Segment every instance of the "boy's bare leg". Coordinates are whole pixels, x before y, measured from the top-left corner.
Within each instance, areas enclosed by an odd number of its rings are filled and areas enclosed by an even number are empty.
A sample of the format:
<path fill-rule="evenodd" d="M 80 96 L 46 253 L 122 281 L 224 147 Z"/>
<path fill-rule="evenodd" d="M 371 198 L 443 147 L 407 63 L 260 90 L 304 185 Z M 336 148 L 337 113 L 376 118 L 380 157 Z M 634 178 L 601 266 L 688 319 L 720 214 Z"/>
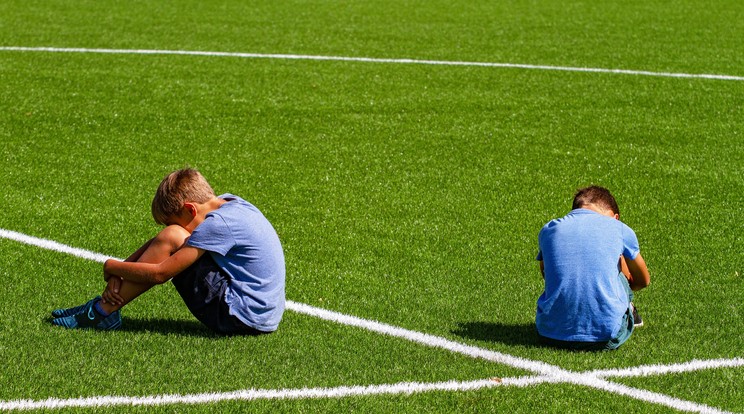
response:
<path fill-rule="evenodd" d="M 154 238 L 146 243 L 125 261 L 132 261 L 150 263 L 161 263 L 178 250 L 183 245 L 190 234 L 187 230 L 177 225 L 170 225 L 165 228 Z M 154 286 L 154 284 L 143 284 L 119 279 L 115 277 L 111 277 L 107 286 L 102 295 L 103 299 L 100 305 L 105 312 L 110 313 L 120 309 L 140 295 Z"/>

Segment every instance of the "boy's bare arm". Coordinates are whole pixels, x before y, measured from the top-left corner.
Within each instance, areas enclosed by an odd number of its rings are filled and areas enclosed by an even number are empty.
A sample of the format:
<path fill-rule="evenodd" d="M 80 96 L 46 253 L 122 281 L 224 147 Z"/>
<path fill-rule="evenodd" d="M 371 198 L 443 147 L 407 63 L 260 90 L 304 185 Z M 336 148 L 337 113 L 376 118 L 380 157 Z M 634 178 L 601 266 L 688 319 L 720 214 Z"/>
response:
<path fill-rule="evenodd" d="M 145 251 L 147 250 L 154 240 L 155 239 L 150 239 L 149 241 L 144 244 L 136 251 L 129 256 L 125 261 L 130 262 L 134 262 L 138 261 Z"/>
<path fill-rule="evenodd" d="M 160 284 L 164 283 L 180 273 L 198 260 L 205 251 L 194 247 L 184 246 L 164 261 L 156 264 L 139 262 L 124 262 L 112 259 L 107 260 L 104 265 L 104 273 L 110 275 L 116 276 L 126 280 L 139 283 Z"/>
<path fill-rule="evenodd" d="M 627 269 L 630 275 L 629 281 L 631 289 L 635 291 L 645 288 L 650 284 L 650 275 L 645 261 L 639 251 L 635 259 L 631 259 L 625 258 L 625 262 L 627 266 Z"/>

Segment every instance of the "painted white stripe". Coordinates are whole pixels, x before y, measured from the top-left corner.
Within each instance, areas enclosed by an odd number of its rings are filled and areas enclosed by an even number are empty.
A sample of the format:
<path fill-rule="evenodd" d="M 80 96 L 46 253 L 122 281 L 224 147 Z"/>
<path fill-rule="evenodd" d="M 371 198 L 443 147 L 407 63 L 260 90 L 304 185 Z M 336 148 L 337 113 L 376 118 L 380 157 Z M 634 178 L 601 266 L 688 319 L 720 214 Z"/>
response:
<path fill-rule="evenodd" d="M 732 359 L 694 360 L 687 362 L 668 365 L 649 365 L 634 367 L 623 369 L 612 369 L 591 371 L 591 374 L 598 377 L 643 377 L 647 376 L 690 372 L 711 369 L 740 367 L 744 366 L 744 358 L 736 358 Z"/>
<path fill-rule="evenodd" d="M 461 382 L 453 381 L 430 383 L 411 382 L 363 386 L 343 386 L 331 388 L 269 389 L 251 389 L 228 392 L 179 395 L 175 394 L 147 396 L 102 396 L 66 399 L 52 398 L 41 400 L 26 400 L 0 401 L 0 410 L 20 410 L 109 407 L 114 406 L 156 406 L 174 404 L 201 404 L 228 401 L 277 400 L 331 398 L 340 398 L 357 396 L 413 394 L 438 391 L 445 392 L 471 391 L 502 386 L 525 387 L 545 383 L 555 383 L 562 382 L 553 377 L 537 376 L 497 378 Z M 648 391 L 635 389 L 622 385 L 611 383 L 588 375 L 577 375 L 571 383 L 581 385 L 670 407 L 683 411 L 718 414 L 726 414 L 727 412 L 707 406 Z"/>
<path fill-rule="evenodd" d="M 633 388 L 607 381 L 591 373 L 579 373 L 570 371 L 539 361 L 530 360 L 455 342 L 447 339 L 386 324 L 314 307 L 304 304 L 288 301 L 287 308 L 299 313 L 342 324 L 361 328 L 382 334 L 401 338 L 427 346 L 448 350 L 452 352 L 531 371 L 538 374 L 541 382 L 566 383 L 585 386 L 630 397 L 639 400 L 662 405 L 683 411 L 706 413 L 725 413 L 725 412 L 709 406 L 679 399 L 650 391 Z"/>
<path fill-rule="evenodd" d="M 539 374 L 560 377 L 564 375 L 570 375 L 570 372 L 553 365 L 538 361 L 534 361 L 452 341 L 445 338 L 406 329 L 370 320 L 360 318 L 291 301 L 287 301 L 287 308 L 296 312 L 345 325 L 357 327 L 382 334 L 400 338 L 431 347 L 444 349 L 455 353 L 499 363 L 513 367 L 527 370 Z"/>
<path fill-rule="evenodd" d="M 705 405 L 641 389 L 634 388 L 604 380 L 588 374 L 578 374 L 570 382 L 577 385 L 584 385 L 589 387 L 651 403 L 662 405 L 682 411 L 715 414 L 734 414 L 729 412 Z"/>
<path fill-rule="evenodd" d="M 103 263 L 111 257 L 90 251 L 72 247 L 50 240 L 39 238 L 8 230 L 0 229 L 0 238 L 10 239 L 21 243 L 67 254 L 81 258 L 101 263 Z"/>
<path fill-rule="evenodd" d="M 550 381 L 549 377 L 516 377 L 512 378 L 496 378 L 462 382 L 452 381 L 429 383 L 409 382 L 362 386 L 343 386 L 331 388 L 271 389 L 248 389 L 229 392 L 180 395 L 176 394 L 133 397 L 125 396 L 103 396 L 65 399 L 51 398 L 43 400 L 20 400 L 0 402 L 0 410 L 18 410 L 101 407 L 120 406 L 152 406 L 174 404 L 199 404 L 241 400 L 245 401 L 256 400 L 271 400 L 333 398 L 357 396 L 411 394 L 438 391 L 469 391 L 502 386 L 524 387 Z"/>
<path fill-rule="evenodd" d="M 182 396 L 176 395 L 167 395 L 144 397 L 119 397 L 111 396 L 71 399 L 0 401 L 0 409 L 60 408 L 69 406 L 82 407 L 117 405 L 158 405 L 178 403 L 190 404 L 221 401 L 229 399 L 288 398 L 313 398 L 392 393 L 409 393 L 442 390 L 476 389 L 494 385 L 483 381 L 488 381 L 506 385 L 532 385 L 544 382 L 575 384 L 618 394 L 684 411 L 707 413 L 725 413 L 715 408 L 603 380 L 600 375 L 632 376 L 638 374 L 624 374 L 625 370 L 604 370 L 585 373 L 573 372 L 539 361 L 534 361 L 460 343 L 443 338 L 374 321 L 368 320 L 287 300 L 287 308 L 296 312 L 338 323 L 361 328 L 386 335 L 406 339 L 413 342 L 530 371 L 541 375 L 534 377 L 521 377 L 505 381 L 482 380 L 474 382 L 450 382 L 429 384 L 407 383 L 379 386 L 342 387 L 331 389 L 314 388 L 297 390 L 247 390 L 228 393 L 213 393 Z M 50 240 L 38 238 L 0 228 L 0 237 L 9 239 L 47 249 L 101 262 L 110 257 L 104 255 L 64 245 Z M 676 364 L 669 369 L 688 369 L 719 366 L 742 366 L 738 358 L 726 365 L 725 360 L 695 361 L 687 364 Z M 646 367 L 640 371 L 645 372 L 652 368 Z M 684 365 L 684 368 L 673 368 Z"/>
<path fill-rule="evenodd" d="M 324 61 L 335 61 L 377 63 L 434 65 L 523 69 L 532 70 L 579 72 L 679 78 L 692 78 L 734 81 L 744 81 L 744 76 L 713 74 L 698 74 L 619 69 L 541 65 L 512 63 L 432 60 L 403 58 L 378 58 L 288 54 L 274 54 L 204 51 L 169 50 L 130 49 L 78 48 L 37 47 L 6 46 L 0 47 L 0 51 L 72 53 L 127 54 L 154 55 L 177 55 L 244 58 L 259 59 L 307 60 Z"/>

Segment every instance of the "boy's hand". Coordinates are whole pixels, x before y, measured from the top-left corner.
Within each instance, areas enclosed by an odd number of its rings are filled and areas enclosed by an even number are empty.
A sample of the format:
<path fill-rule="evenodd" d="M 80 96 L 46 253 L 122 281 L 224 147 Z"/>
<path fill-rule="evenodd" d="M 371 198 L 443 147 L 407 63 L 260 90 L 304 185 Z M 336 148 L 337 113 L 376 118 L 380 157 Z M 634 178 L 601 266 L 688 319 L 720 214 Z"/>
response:
<path fill-rule="evenodd" d="M 102 294 L 103 303 L 107 303 L 118 306 L 124 303 L 123 298 L 119 294 L 119 290 L 121 286 L 122 280 L 118 277 L 109 277 L 108 282 L 106 288 Z"/>
<path fill-rule="evenodd" d="M 635 291 L 647 287 L 650 283 L 650 275 L 645 261 L 640 252 L 639 252 L 635 259 L 627 259 L 627 266 L 632 279 L 631 285 L 631 289 Z"/>
<path fill-rule="evenodd" d="M 629 285 L 633 285 L 634 281 L 631 273 L 629 269 L 626 261 L 624 257 L 621 255 L 619 260 L 621 271 L 628 281 Z"/>

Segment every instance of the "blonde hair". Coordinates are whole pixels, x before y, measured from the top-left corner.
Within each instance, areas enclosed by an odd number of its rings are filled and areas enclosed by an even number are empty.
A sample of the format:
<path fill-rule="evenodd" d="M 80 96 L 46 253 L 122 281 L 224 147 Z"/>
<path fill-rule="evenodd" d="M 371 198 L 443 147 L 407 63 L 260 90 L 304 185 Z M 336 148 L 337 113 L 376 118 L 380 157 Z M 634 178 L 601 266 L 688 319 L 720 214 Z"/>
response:
<path fill-rule="evenodd" d="M 170 218 L 178 215 L 186 202 L 204 203 L 215 197 L 215 193 L 204 177 L 196 170 L 192 168 L 187 168 L 175 171 L 166 176 L 161 182 L 152 201 L 152 214 L 154 219 L 158 224 L 165 225 Z"/>

